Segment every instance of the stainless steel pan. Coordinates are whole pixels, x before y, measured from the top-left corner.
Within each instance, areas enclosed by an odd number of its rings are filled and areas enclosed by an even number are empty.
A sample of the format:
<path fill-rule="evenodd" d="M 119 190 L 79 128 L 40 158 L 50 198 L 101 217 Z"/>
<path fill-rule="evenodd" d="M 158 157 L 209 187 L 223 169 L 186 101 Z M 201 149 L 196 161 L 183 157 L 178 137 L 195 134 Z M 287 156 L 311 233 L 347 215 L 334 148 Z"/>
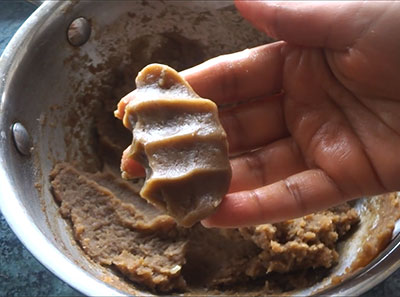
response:
<path fill-rule="evenodd" d="M 48 174 L 57 160 L 84 160 L 87 152 L 87 138 L 92 120 L 88 114 L 80 111 L 83 105 L 76 99 L 86 92 L 96 93 L 101 85 L 100 80 L 108 75 L 112 67 L 99 67 L 111 56 L 126 57 L 131 41 L 143 35 L 153 34 L 174 29 L 191 38 L 199 40 L 208 47 L 207 57 L 238 50 L 268 41 L 251 30 L 236 13 L 231 2 L 223 1 L 50 1 L 44 3 L 22 26 L 7 47 L 0 60 L 0 208 L 12 229 L 34 256 L 56 275 L 81 292 L 88 295 L 112 296 L 125 294 L 124 285 L 115 283 L 116 288 L 103 281 L 112 279 L 112 273 L 89 260 L 74 242 L 67 224 L 60 216 L 49 189 Z M 339 284 L 321 292 L 328 295 L 358 295 L 373 287 L 392 273 L 400 266 L 400 236 L 395 236 L 387 248 L 370 264 Z M 357 203 L 364 225 L 342 247 L 341 261 L 331 274 L 340 274 L 354 259 L 354 251 L 365 237 L 373 223 L 372 215 L 363 210 L 371 200 L 361 199 Z M 330 281 L 326 281 L 301 292 L 306 295 L 317 291 Z M 67 123 L 72 112 L 80 115 L 73 127 Z M 83 16 L 70 28 L 71 22 Z M 160 17 L 160 10 L 168 11 Z M 143 15 L 151 16 L 144 21 Z M 205 17 L 197 18 L 200 13 Z M 89 72 L 94 67 L 98 70 Z"/>

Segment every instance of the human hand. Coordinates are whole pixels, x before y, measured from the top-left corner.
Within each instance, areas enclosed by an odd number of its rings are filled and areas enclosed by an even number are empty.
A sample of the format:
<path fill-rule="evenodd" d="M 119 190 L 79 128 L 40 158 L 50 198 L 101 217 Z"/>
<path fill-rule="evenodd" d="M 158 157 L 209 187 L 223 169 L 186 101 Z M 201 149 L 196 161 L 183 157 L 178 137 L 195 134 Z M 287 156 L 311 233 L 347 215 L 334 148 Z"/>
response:
<path fill-rule="evenodd" d="M 357 197 L 399 190 L 400 162 L 396 152 L 400 146 L 400 42 L 398 36 L 400 32 L 400 2 L 276 2 L 236 1 L 237 7 L 244 17 L 269 35 L 282 41 L 237 53 L 215 58 L 182 73 L 198 94 L 203 97 L 212 99 L 220 105 L 254 99 L 258 99 L 221 112 L 220 119 L 227 133 L 231 154 L 244 153 L 231 160 L 233 174 L 230 192 L 224 199 L 215 214 L 203 221 L 205 226 L 233 227 L 280 221 L 300 216 L 338 204 Z"/>

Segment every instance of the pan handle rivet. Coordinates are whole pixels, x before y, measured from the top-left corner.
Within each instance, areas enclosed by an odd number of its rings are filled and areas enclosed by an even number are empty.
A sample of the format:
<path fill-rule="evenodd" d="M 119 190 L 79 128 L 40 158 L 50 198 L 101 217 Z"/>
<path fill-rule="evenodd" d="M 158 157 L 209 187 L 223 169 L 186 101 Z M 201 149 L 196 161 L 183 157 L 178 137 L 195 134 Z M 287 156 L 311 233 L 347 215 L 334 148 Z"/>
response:
<path fill-rule="evenodd" d="M 83 17 L 79 17 L 72 21 L 68 28 L 67 33 L 67 38 L 70 44 L 77 47 L 82 45 L 87 42 L 90 36 L 91 32 L 91 26 L 89 21 Z"/>
<path fill-rule="evenodd" d="M 26 156 L 30 155 L 32 146 L 32 144 L 30 136 L 26 129 L 21 123 L 17 122 L 12 125 L 12 129 L 11 129 L 14 142 L 15 145 L 19 153 Z"/>

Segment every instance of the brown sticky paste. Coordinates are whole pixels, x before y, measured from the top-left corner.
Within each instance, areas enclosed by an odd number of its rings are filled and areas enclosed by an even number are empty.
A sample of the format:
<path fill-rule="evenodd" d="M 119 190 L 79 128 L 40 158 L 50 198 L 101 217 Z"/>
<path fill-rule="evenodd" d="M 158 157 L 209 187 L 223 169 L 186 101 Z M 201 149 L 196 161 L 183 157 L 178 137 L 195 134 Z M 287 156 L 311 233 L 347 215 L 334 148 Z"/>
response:
<path fill-rule="evenodd" d="M 231 177 L 231 169 L 228 154 L 228 147 L 227 136 L 218 118 L 218 109 L 215 103 L 210 100 L 199 97 L 185 80 L 173 69 L 167 66 L 159 64 L 152 64 L 144 68 L 138 75 L 136 79 L 136 90 L 131 93 L 132 99 L 125 108 L 123 119 L 124 125 L 133 131 L 133 137 L 128 156 L 137 161 L 146 169 L 146 179 L 140 195 L 175 218 L 181 226 L 189 227 L 210 215 L 220 203 L 228 190 Z M 115 114 L 121 118 L 120 109 Z M 128 176 L 124 171 L 123 176 Z"/>
<path fill-rule="evenodd" d="M 284 291 L 295 289 L 299 285 L 309 285 L 316 275 L 310 277 L 310 271 L 322 268 L 328 269 L 338 261 L 338 255 L 334 245 L 359 221 L 356 212 L 348 205 L 278 224 L 268 224 L 255 227 L 228 230 L 206 229 L 197 223 L 190 229 L 179 227 L 172 218 L 165 215 L 137 195 L 137 188 L 110 172 L 92 174 L 79 171 L 69 164 L 61 163 L 55 167 L 51 175 L 53 192 L 56 199 L 61 202 L 60 211 L 63 217 L 71 221 L 75 237 L 85 252 L 95 261 L 103 265 L 115 267 L 133 281 L 143 284 L 150 289 L 157 292 L 184 292 L 196 290 L 200 288 L 245 290 Z M 280 281 L 285 274 L 289 274 L 284 284 Z"/>

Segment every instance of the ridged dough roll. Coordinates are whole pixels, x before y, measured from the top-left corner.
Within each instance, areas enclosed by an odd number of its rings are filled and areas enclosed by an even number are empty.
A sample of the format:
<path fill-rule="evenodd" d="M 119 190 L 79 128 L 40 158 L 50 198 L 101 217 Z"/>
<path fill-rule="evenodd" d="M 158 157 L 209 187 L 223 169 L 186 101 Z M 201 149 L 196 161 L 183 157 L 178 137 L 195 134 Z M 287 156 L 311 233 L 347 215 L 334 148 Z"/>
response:
<path fill-rule="evenodd" d="M 136 78 L 137 89 L 133 92 L 134 97 L 125 108 L 123 122 L 126 127 L 132 130 L 133 138 L 128 157 L 137 161 L 146 169 L 146 179 L 140 194 L 143 198 L 162 209 L 177 220 L 180 225 L 188 227 L 213 213 L 228 190 L 231 178 L 231 169 L 228 156 L 228 146 L 227 137 L 218 117 L 218 109 L 215 103 L 210 100 L 202 98 L 196 94 L 187 82 L 173 69 L 167 66 L 158 64 L 151 64 L 143 69 Z"/>

